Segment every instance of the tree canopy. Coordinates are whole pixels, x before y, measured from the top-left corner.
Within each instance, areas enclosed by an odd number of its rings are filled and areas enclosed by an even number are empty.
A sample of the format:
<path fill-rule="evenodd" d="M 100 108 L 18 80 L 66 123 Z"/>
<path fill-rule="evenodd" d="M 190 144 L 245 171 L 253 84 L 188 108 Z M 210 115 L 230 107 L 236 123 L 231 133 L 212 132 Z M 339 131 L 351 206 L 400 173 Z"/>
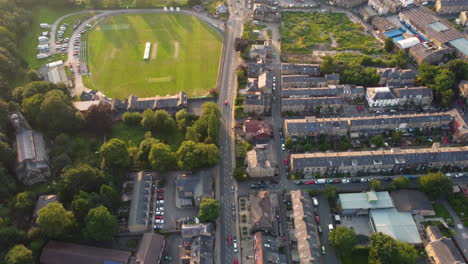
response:
<path fill-rule="evenodd" d="M 85 121 L 85 128 L 89 131 L 97 135 L 104 135 L 110 132 L 112 125 L 113 121 L 112 112 L 110 105 L 102 103 L 97 105 L 93 105 L 83 113 L 83 117 Z"/>
<path fill-rule="evenodd" d="M 402 177 L 398 177 L 395 179 L 393 181 L 390 185 L 390 188 L 394 190 L 401 189 L 407 189 L 409 188 L 411 184 L 411 180 L 404 176 L 400 176 Z"/>
<path fill-rule="evenodd" d="M 452 180 L 441 172 L 434 173 L 430 173 L 419 178 L 420 187 L 429 197 L 433 199 L 441 197 L 445 197 L 451 192 L 453 184 Z"/>
<path fill-rule="evenodd" d="M 177 164 L 177 158 L 175 154 L 172 150 L 170 146 L 162 143 L 157 143 L 152 145 L 149 156 L 149 161 L 151 165 L 151 168 L 157 171 L 161 172 L 165 172 L 176 168 Z"/>
<path fill-rule="evenodd" d="M 415 263 L 418 257 L 417 251 L 413 246 L 408 243 L 399 242 L 389 236 L 379 232 L 371 235 L 371 247 L 370 245 L 368 264 L 393 264 L 404 263 L 408 264 Z"/>
<path fill-rule="evenodd" d="M 100 187 L 104 182 L 104 177 L 102 173 L 98 168 L 94 168 L 87 164 L 82 164 L 75 167 L 67 169 L 60 175 L 60 178 L 57 186 L 59 193 L 60 198 L 64 201 L 69 202 L 73 199 L 75 195 L 82 191 L 89 192 L 98 191 Z"/>
<path fill-rule="evenodd" d="M 337 249 L 343 254 L 347 255 L 351 253 L 352 250 L 356 244 L 357 243 L 356 234 L 353 230 L 343 226 L 337 226 L 329 235 L 329 241 L 333 247 L 334 246 Z"/>
<path fill-rule="evenodd" d="M 218 217 L 220 213 L 220 206 L 219 201 L 215 200 L 216 199 L 207 198 L 205 197 L 200 205 L 198 216 L 199 220 L 203 223 L 208 222 L 215 222 Z"/>
<path fill-rule="evenodd" d="M 87 215 L 85 221 L 85 226 L 83 230 L 84 236 L 94 240 L 100 241 L 105 240 L 109 240 L 118 232 L 118 227 L 117 218 L 111 214 L 107 208 L 103 206 L 99 206 L 90 210 Z"/>
<path fill-rule="evenodd" d="M 73 213 L 65 210 L 62 204 L 58 202 L 53 202 L 42 208 L 38 212 L 38 217 L 36 221 L 37 224 L 45 235 L 51 238 L 56 238 L 60 237 L 68 230 L 73 227 L 75 221 Z"/>
<path fill-rule="evenodd" d="M 128 150 L 125 142 L 119 139 L 113 138 L 107 142 L 102 145 L 100 149 L 100 152 L 103 158 L 104 164 L 107 167 L 111 167 L 124 168 L 129 167 L 130 161 Z"/>
<path fill-rule="evenodd" d="M 15 245 L 14 247 L 9 250 L 5 258 L 5 260 L 6 264 L 30 264 L 34 263 L 32 252 L 31 250 L 27 248 L 23 245 Z"/>

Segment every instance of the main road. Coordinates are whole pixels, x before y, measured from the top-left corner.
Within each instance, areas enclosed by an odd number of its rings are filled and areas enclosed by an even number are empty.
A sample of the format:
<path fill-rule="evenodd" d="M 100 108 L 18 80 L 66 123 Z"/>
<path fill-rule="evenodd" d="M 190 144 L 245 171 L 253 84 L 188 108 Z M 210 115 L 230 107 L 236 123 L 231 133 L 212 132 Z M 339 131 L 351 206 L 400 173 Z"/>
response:
<path fill-rule="evenodd" d="M 227 264 L 232 263 L 236 260 L 243 262 L 239 258 L 239 253 L 234 251 L 233 245 L 228 244 L 227 237 L 230 236 L 240 238 L 237 226 L 237 190 L 236 183 L 232 176 L 233 167 L 235 163 L 234 146 L 234 102 L 236 94 L 236 79 L 235 70 L 239 63 L 239 56 L 234 49 L 234 42 L 236 37 L 240 37 L 243 29 L 243 1 L 234 2 L 234 0 L 229 0 L 231 16 L 225 25 L 224 54 L 220 70 L 219 81 L 219 93 L 218 104 L 222 110 L 222 122 L 220 134 L 221 162 L 216 183 L 216 196 L 221 204 L 221 213 L 217 223 L 216 241 L 215 246 L 215 263 L 222 263 Z M 238 250 L 240 250 L 240 240 L 237 241 Z"/>

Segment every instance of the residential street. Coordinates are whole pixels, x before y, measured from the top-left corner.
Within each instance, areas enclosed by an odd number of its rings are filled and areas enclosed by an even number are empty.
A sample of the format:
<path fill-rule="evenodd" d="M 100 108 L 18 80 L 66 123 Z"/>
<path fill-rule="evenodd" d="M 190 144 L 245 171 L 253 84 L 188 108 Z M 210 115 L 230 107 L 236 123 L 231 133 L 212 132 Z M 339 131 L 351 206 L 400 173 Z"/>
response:
<path fill-rule="evenodd" d="M 441 202 L 448 211 L 453 219 L 454 221 L 455 227 L 451 229 L 456 232 L 453 236 L 453 238 L 460 249 L 466 260 L 467 258 L 468 260 L 468 230 L 463 224 L 460 219 L 447 200 L 442 200 Z"/>

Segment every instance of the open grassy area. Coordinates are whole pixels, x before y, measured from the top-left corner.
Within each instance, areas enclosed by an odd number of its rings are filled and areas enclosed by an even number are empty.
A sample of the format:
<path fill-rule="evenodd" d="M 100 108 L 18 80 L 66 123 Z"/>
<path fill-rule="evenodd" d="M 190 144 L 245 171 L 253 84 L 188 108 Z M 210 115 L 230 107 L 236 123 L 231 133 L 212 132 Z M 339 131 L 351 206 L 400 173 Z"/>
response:
<path fill-rule="evenodd" d="M 130 146 L 138 147 L 140 143 L 144 138 L 145 132 L 144 128 L 141 126 L 128 126 L 123 123 L 124 122 L 120 122 L 115 124 L 112 128 L 111 134 L 111 138 L 117 138 L 122 140 L 126 142 Z M 185 135 L 179 129 L 173 133 L 169 135 L 164 134 L 160 133 L 153 133 L 152 136 L 158 139 L 162 142 L 171 146 L 174 151 L 176 151 L 182 143 L 184 139 Z"/>
<path fill-rule="evenodd" d="M 63 8 L 36 7 L 33 11 L 33 16 L 31 30 L 27 34 L 22 37 L 20 41 L 19 46 L 20 53 L 22 57 L 28 64 L 30 68 L 36 69 L 44 64 L 57 59 L 58 57 L 49 58 L 40 60 L 36 59 L 37 52 L 38 38 L 42 32 L 48 30 L 40 28 L 39 23 L 47 23 L 52 24 L 59 18 L 64 15 L 78 10 L 77 9 Z"/>
<path fill-rule="evenodd" d="M 126 98 L 131 94 L 139 96 L 148 96 L 174 94 L 180 91 L 185 91 L 190 97 L 207 95 L 211 89 L 215 88 L 222 45 L 222 36 L 206 23 L 195 17 L 182 14 L 141 14 L 139 15 L 122 15 L 110 17 L 103 21 L 90 32 L 88 38 L 89 55 L 88 60 L 91 76 L 86 82 L 89 88 L 94 88 L 113 98 Z M 143 57 L 146 42 L 151 42 L 150 60 L 143 60 Z"/>
<path fill-rule="evenodd" d="M 434 205 L 433 206 L 437 216 L 442 218 L 446 220 L 447 222 L 447 219 L 450 219 L 451 223 L 453 223 L 453 220 L 450 214 L 446 208 L 442 204 L 438 203 L 434 203 Z"/>
<path fill-rule="evenodd" d="M 347 49 L 366 50 L 378 47 L 378 42 L 371 36 L 365 33 L 362 26 L 349 20 L 345 14 L 337 13 L 324 14 L 318 13 L 292 12 L 283 12 L 282 15 L 283 26 L 281 28 L 281 35 L 282 51 L 288 53 L 307 53 L 318 46 L 321 46 L 322 49 L 328 49 L 343 50 Z M 337 47 L 332 47 L 333 37 L 336 41 Z"/>

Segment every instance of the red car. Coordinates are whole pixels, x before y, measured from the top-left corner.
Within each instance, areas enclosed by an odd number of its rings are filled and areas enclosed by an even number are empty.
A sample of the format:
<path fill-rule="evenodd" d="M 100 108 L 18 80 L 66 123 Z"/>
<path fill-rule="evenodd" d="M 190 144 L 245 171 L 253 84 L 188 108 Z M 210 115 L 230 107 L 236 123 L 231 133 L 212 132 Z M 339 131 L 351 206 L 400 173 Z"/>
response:
<path fill-rule="evenodd" d="M 162 221 L 163 217 L 158 215 L 157 214 L 156 219 L 161 219 Z"/>
<path fill-rule="evenodd" d="M 341 180 L 340 179 L 336 179 L 335 178 L 334 183 L 341 183 Z"/>
<path fill-rule="evenodd" d="M 445 136 L 442 137 L 443 143 L 448 144 L 449 142 L 448 138 Z"/>
<path fill-rule="evenodd" d="M 462 106 L 463 108 L 464 104 L 462 100 L 458 100 L 457 103 L 461 108 Z"/>
<path fill-rule="evenodd" d="M 315 184 L 315 181 L 311 180 L 313 181 L 308 181 L 303 184 L 309 185 L 310 184 Z"/>
<path fill-rule="evenodd" d="M 228 105 L 228 100 L 225 100 L 224 103 L 226 105 Z"/>
<path fill-rule="evenodd" d="M 232 236 L 228 236 L 227 239 L 228 244 L 231 245 L 233 243 L 232 240 Z"/>
<path fill-rule="evenodd" d="M 315 216 L 315 219 L 316 223 L 320 223 L 320 217 L 319 216 Z"/>
<path fill-rule="evenodd" d="M 284 165 L 288 165 L 289 161 L 288 159 L 284 159 L 283 161 Z"/>
<path fill-rule="evenodd" d="M 164 196 L 159 196 L 158 195 L 157 200 L 164 200 Z"/>
<path fill-rule="evenodd" d="M 158 188 L 157 193 L 164 193 L 164 190 L 163 189 L 159 189 Z"/>
<path fill-rule="evenodd" d="M 358 111 L 362 111 L 362 106 L 357 106 Z"/>
<path fill-rule="evenodd" d="M 238 264 L 238 260 L 234 260 L 234 264 Z"/>

